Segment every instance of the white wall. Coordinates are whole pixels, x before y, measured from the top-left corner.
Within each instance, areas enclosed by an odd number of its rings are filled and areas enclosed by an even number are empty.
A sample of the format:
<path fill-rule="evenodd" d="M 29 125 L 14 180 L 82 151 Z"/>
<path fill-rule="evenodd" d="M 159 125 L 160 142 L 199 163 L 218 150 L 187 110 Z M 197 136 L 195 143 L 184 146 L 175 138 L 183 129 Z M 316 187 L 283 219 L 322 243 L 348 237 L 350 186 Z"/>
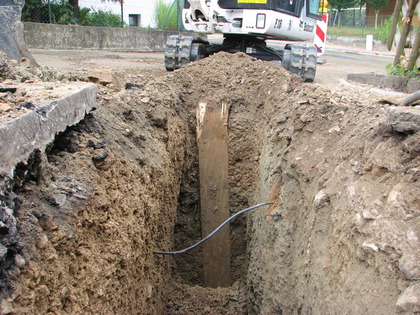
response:
<path fill-rule="evenodd" d="M 158 0 L 124 0 L 123 7 L 123 18 L 127 25 L 129 24 L 129 14 L 141 14 L 141 27 L 156 27 L 156 23 L 154 20 L 154 10 L 155 4 Z M 116 14 L 121 15 L 121 6 L 119 2 L 106 1 L 102 2 L 101 0 L 79 0 L 79 7 L 85 7 L 90 8 L 93 10 L 111 11 Z M 167 4 L 172 4 L 173 0 L 164 0 Z"/>

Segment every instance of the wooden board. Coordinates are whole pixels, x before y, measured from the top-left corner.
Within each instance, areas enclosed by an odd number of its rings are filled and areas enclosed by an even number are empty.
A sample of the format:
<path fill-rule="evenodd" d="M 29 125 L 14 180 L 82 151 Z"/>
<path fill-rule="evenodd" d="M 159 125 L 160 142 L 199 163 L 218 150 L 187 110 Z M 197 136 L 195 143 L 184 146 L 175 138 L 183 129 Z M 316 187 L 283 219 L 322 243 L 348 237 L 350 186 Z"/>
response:
<path fill-rule="evenodd" d="M 225 104 L 200 103 L 197 113 L 197 137 L 199 156 L 199 165 L 202 231 L 204 237 L 206 236 L 229 217 L 228 157 L 227 121 L 228 117 L 227 109 Z M 229 226 L 225 225 L 218 233 L 205 243 L 203 247 L 204 285 L 211 287 L 224 287 L 230 285 L 230 235 Z"/>

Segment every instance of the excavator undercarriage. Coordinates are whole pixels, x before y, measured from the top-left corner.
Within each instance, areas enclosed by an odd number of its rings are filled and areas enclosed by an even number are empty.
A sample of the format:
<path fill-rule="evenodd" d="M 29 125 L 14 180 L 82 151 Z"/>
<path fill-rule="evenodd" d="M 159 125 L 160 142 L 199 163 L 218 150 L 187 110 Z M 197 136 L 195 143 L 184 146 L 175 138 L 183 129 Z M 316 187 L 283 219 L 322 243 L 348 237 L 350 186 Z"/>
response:
<path fill-rule="evenodd" d="M 197 61 L 221 51 L 232 53 L 243 52 L 258 59 L 275 62 L 279 64 L 284 68 L 294 74 L 301 76 L 304 81 L 313 82 L 315 77 L 317 62 L 317 52 L 315 47 L 297 44 L 287 44 L 283 50 L 277 50 L 267 46 L 265 38 L 247 35 L 225 34 L 222 44 L 211 44 L 206 40 L 198 37 L 173 35 L 168 38 L 165 49 L 165 66 L 168 71 L 172 71 L 180 68 L 190 62 Z"/>

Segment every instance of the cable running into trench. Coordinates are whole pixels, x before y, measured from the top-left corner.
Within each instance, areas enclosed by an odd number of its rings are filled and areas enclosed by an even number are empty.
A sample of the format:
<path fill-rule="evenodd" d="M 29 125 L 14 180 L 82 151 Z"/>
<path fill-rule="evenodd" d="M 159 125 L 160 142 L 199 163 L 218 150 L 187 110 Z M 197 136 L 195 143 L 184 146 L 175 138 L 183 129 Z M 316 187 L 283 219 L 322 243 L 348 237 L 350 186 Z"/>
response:
<path fill-rule="evenodd" d="M 214 235 L 226 224 L 238 216 L 244 213 L 257 208 L 270 204 L 274 203 L 272 202 L 264 202 L 242 210 L 233 215 L 226 220 L 221 224 L 212 232 L 203 239 L 191 246 L 187 248 L 180 250 L 171 252 L 159 251 L 154 251 L 153 254 L 166 255 L 176 255 L 185 253 L 195 248 L 203 243 L 209 239 Z"/>

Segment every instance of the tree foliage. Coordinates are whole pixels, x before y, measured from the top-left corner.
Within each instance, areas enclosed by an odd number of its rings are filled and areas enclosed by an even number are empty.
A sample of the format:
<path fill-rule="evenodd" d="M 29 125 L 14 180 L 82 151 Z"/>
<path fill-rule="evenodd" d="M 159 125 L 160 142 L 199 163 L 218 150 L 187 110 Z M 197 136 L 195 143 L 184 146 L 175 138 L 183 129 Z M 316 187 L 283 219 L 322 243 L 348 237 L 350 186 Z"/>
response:
<path fill-rule="evenodd" d="M 390 0 L 366 0 L 366 3 L 370 4 L 375 10 L 375 11 L 379 11 L 381 7 L 385 6 L 388 2 Z"/>
<path fill-rule="evenodd" d="M 361 0 L 329 0 L 329 2 L 330 6 L 334 9 L 337 9 L 338 13 L 338 25 L 341 26 L 341 12 L 343 9 L 352 8 L 356 6 L 360 3 Z"/>
<path fill-rule="evenodd" d="M 344 9 L 355 7 L 359 5 L 360 0 L 329 0 L 329 2 L 330 6 L 334 9 L 337 9 L 339 12 L 343 10 Z"/>

